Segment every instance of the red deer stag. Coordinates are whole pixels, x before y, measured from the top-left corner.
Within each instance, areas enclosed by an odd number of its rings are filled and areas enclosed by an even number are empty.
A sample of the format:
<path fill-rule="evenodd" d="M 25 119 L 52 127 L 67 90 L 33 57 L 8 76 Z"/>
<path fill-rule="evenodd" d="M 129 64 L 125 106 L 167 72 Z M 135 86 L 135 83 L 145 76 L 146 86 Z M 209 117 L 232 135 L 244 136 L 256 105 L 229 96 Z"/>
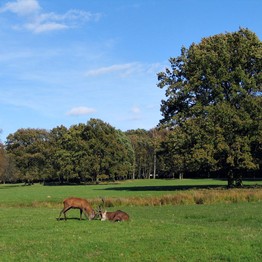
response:
<path fill-rule="evenodd" d="M 114 212 L 109 212 L 100 210 L 99 213 L 101 217 L 101 221 L 109 220 L 114 222 L 125 221 L 129 220 L 129 215 L 126 213 L 120 210 L 118 210 Z"/>
<path fill-rule="evenodd" d="M 71 209 L 79 209 L 80 211 L 80 220 L 82 220 L 82 211 L 89 220 L 94 219 L 96 214 L 94 210 L 86 199 L 79 198 L 73 197 L 69 197 L 71 198 L 67 198 L 63 201 L 64 207 L 61 211 L 57 220 L 60 220 L 62 213 L 64 214 L 64 218 L 66 221 L 66 212 Z"/>

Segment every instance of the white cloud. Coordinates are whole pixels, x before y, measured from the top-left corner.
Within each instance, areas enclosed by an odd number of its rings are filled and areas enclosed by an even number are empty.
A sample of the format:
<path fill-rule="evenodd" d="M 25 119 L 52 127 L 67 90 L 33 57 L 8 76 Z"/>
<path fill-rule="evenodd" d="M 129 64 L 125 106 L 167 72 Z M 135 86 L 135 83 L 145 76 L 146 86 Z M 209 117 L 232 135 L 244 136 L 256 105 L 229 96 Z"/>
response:
<path fill-rule="evenodd" d="M 131 113 L 138 114 L 141 112 L 141 111 L 139 107 L 138 106 L 133 106 L 135 107 L 132 107 L 131 111 L 133 112 Z"/>
<path fill-rule="evenodd" d="M 1 9 L 0 7 L 0 12 L 5 12 L 9 11 L 15 13 L 15 14 L 23 16 L 38 12 L 41 8 L 39 4 L 36 0 L 19 0 L 12 2 L 7 2 Z"/>
<path fill-rule="evenodd" d="M 68 26 L 64 24 L 49 22 L 51 23 L 44 23 L 40 24 L 36 23 L 29 23 L 24 25 L 24 28 L 28 29 L 28 30 L 33 32 L 36 33 L 40 33 L 50 31 L 56 30 L 67 29 L 68 27 Z"/>
<path fill-rule="evenodd" d="M 35 33 L 40 33 L 50 31 L 59 30 L 77 27 L 84 23 L 91 21 L 97 21 L 102 16 L 97 13 L 93 13 L 81 10 L 70 10 L 63 14 L 58 14 L 53 12 L 45 13 L 42 9 L 37 0 L 18 0 L 16 1 L 7 3 L 0 9 L 0 13 L 7 12 L 11 12 L 23 17 L 24 23 L 17 25 L 13 26 L 13 28 L 21 30 L 21 29 L 25 29 L 31 31 Z"/>
<path fill-rule="evenodd" d="M 102 67 L 97 69 L 87 71 L 86 74 L 86 76 L 98 76 L 111 73 L 118 72 L 128 72 L 134 70 L 135 66 L 136 68 L 136 63 L 129 63 L 125 64 L 117 64 L 106 67 Z"/>
<path fill-rule="evenodd" d="M 141 108 L 137 106 L 133 106 L 130 111 L 131 115 L 130 113 L 129 115 L 126 119 L 125 117 L 125 120 L 133 121 L 137 121 L 142 119 L 142 115 Z"/>
<path fill-rule="evenodd" d="M 95 77 L 107 74 L 116 73 L 117 73 L 122 77 L 126 77 L 132 75 L 130 74 L 139 73 L 153 74 L 159 72 L 162 67 L 162 65 L 157 63 L 158 64 L 144 64 L 137 62 L 132 62 L 134 63 L 116 64 L 109 66 L 90 70 L 85 73 L 86 76 L 91 77 Z"/>
<path fill-rule="evenodd" d="M 82 107 L 78 107 L 72 108 L 68 113 L 67 111 L 67 115 L 72 116 L 86 115 L 91 114 L 96 112 L 97 111 L 93 108 L 91 108 L 80 106 Z"/>

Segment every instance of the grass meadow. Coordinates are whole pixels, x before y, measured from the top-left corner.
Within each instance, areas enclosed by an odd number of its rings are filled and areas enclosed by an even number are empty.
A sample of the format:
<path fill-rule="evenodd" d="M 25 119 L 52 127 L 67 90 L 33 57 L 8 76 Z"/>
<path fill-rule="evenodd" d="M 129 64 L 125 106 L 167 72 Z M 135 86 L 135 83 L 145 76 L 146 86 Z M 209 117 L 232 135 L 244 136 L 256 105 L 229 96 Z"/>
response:
<path fill-rule="evenodd" d="M 137 180 L 114 184 L 79 186 L 45 186 L 38 184 L 32 186 L 14 185 L 0 185 L 0 261 L 262 261 L 262 181 L 251 182 L 245 181 L 246 188 L 226 190 L 226 181 L 214 180 L 184 180 Z M 95 220 L 91 221 L 85 220 L 79 221 L 79 210 L 71 210 L 67 212 L 68 221 L 55 221 L 62 207 L 62 199 L 70 196 L 83 197 L 90 200 L 95 208 L 101 203 L 100 196 L 105 198 L 106 207 L 108 211 L 121 209 L 129 213 L 131 218 L 129 222 L 117 223 Z"/>

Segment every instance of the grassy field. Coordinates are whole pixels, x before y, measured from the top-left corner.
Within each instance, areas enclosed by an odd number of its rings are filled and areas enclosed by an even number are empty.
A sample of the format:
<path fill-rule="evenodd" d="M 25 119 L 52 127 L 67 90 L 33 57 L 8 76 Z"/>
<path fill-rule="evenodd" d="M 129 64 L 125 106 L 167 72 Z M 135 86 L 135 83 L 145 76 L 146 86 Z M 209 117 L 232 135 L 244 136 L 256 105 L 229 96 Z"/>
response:
<path fill-rule="evenodd" d="M 261 261 L 262 253 L 262 202 L 260 198 L 261 188 L 247 189 L 249 193 L 256 190 L 257 196 L 238 201 L 218 202 L 207 204 L 195 204 L 139 205 L 139 201 L 134 205 L 121 205 L 108 208 L 110 211 L 119 208 L 129 213 L 131 218 L 131 222 L 121 223 L 102 222 L 98 220 L 89 221 L 85 220 L 79 222 L 79 211 L 73 209 L 68 212 L 68 221 L 55 221 L 62 207 L 61 202 L 63 198 L 73 195 L 87 198 L 91 200 L 96 199 L 100 196 L 115 199 L 114 205 L 118 203 L 117 199 L 160 199 L 181 194 L 180 196 L 196 195 L 208 192 L 232 192 L 236 195 L 235 191 L 224 189 L 226 182 L 214 180 L 186 180 L 182 181 L 174 180 L 143 180 L 141 181 L 129 181 L 115 185 L 81 186 L 48 186 L 36 185 L 32 186 L 10 185 L 0 185 L 0 261 Z M 249 185 L 257 184 L 261 182 L 248 182 Z"/>
<path fill-rule="evenodd" d="M 101 196 L 106 197 L 142 197 L 159 196 L 164 194 L 173 193 L 177 191 L 197 188 L 216 187 L 226 187 L 227 182 L 222 180 L 204 179 L 186 179 L 182 180 L 130 180 L 122 183 L 95 185 L 84 185 L 74 186 L 70 185 L 58 186 L 44 186 L 37 184 L 33 186 L 25 186 L 22 184 L 0 185 L 0 191 L 7 191 L 2 193 L 1 192 L 0 204 L 5 203 L 12 204 L 20 202 L 23 203 L 30 203 L 33 201 L 41 201 L 58 202 L 66 197 L 75 195 L 91 199 L 96 198 Z"/>

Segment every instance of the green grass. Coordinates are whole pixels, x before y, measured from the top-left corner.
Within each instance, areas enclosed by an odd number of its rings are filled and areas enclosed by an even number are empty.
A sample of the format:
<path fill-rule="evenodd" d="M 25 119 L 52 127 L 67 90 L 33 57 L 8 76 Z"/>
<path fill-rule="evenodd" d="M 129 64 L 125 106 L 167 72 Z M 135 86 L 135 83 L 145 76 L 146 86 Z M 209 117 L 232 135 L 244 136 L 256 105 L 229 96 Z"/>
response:
<path fill-rule="evenodd" d="M 185 179 L 183 180 L 131 180 L 121 183 L 97 185 L 85 185 L 73 186 L 69 185 L 61 186 L 45 186 L 38 184 L 31 186 L 25 186 L 22 184 L 0 185 L 0 207 L 18 206 L 22 207 L 39 206 L 45 206 L 52 207 L 61 206 L 62 200 L 67 197 L 72 196 L 82 197 L 88 199 L 96 205 L 101 204 L 101 196 L 106 200 L 110 200 L 109 206 L 118 205 L 122 205 L 132 198 L 131 202 L 141 205 L 144 200 L 144 205 L 157 205 L 163 203 L 177 204 L 199 202 L 205 201 L 206 197 L 209 204 L 212 199 L 219 201 L 219 194 L 224 195 L 227 191 L 230 196 L 224 196 L 232 199 L 232 191 L 226 190 L 227 182 L 222 180 L 204 179 Z M 257 191 L 251 189 L 251 194 L 246 190 L 246 199 L 258 198 L 262 200 L 262 181 L 246 181 L 245 185 L 249 186 L 258 185 L 261 187 L 256 190 L 261 194 L 257 197 L 252 194 Z M 201 192 L 202 195 L 197 196 L 194 192 Z M 201 199 L 191 199 L 198 196 Z M 172 199 L 176 195 L 178 199 Z M 213 194 L 209 196 L 207 192 Z M 218 193 L 215 196 L 213 192 Z M 217 189 L 214 191 L 209 189 Z M 244 190 L 239 191 L 244 193 Z M 236 189 L 234 192 L 238 192 Z"/>
<path fill-rule="evenodd" d="M 213 186 L 222 186 L 226 187 L 227 182 L 222 180 L 204 179 L 195 179 L 173 180 L 147 180 L 131 180 L 121 183 L 97 185 L 85 185 L 73 186 L 69 185 L 61 186 L 45 186 L 38 184 L 31 186 L 25 186 L 22 184 L 0 185 L 0 203 L 11 203 L 23 202 L 27 203 L 33 200 L 38 201 L 51 201 L 55 202 L 60 201 L 66 197 L 76 195 L 80 197 L 91 198 L 96 198 L 101 196 L 106 197 L 144 197 L 157 196 L 180 190 L 191 188 Z"/>
<path fill-rule="evenodd" d="M 1 261 L 116 261 L 260 261 L 262 254 L 262 203 L 256 203 L 245 203 L 233 204 L 172 206 L 152 207 L 127 207 L 123 209 L 131 215 L 131 221 L 124 223 L 113 223 L 109 222 L 78 220 L 79 212 L 70 210 L 68 221 L 56 221 L 54 217 L 58 216 L 59 209 L 41 208 L 0 208 L 1 226 L 0 245 Z"/>
<path fill-rule="evenodd" d="M 14 205 L 19 203 L 24 204 L 30 204 L 34 201 L 45 202 L 45 201 L 59 203 L 65 198 L 69 196 L 76 196 L 90 199 L 102 197 L 106 198 L 111 197 L 117 198 L 122 197 L 144 197 L 159 196 L 170 193 L 173 193 L 178 190 L 183 190 L 184 188 L 200 186 L 227 186 L 225 181 L 207 179 L 209 180 L 195 180 L 187 179 L 185 180 L 132 180 L 122 183 L 99 185 L 85 185 L 73 186 L 69 185 L 61 186 L 45 186 L 38 184 L 31 186 L 24 186 L 23 184 L 7 185 L 0 185 L 0 206 L 4 204 Z"/>
<path fill-rule="evenodd" d="M 110 211 L 119 208 L 129 213 L 132 221 L 121 223 L 102 222 L 98 220 L 89 221 L 85 220 L 79 222 L 79 210 L 71 210 L 67 213 L 68 221 L 55 221 L 62 207 L 61 202 L 63 198 L 70 196 L 76 196 L 94 199 L 103 196 L 108 198 L 145 199 L 163 198 L 179 194 L 183 198 L 193 195 L 202 197 L 212 192 L 216 195 L 225 192 L 241 194 L 242 190 L 237 191 L 225 190 L 226 182 L 215 180 L 140 180 L 138 181 L 128 181 L 116 185 L 80 186 L 44 186 L 37 184 L 33 186 L 11 185 L 0 185 L 0 261 L 134 261 L 261 261 L 262 253 L 262 201 L 258 198 L 247 201 L 236 201 L 225 203 L 215 203 L 201 204 L 174 205 L 170 204 L 153 206 L 123 205 L 107 209 Z M 250 185 L 262 183 L 257 181 L 244 183 Z M 261 193 L 262 189 L 258 188 L 253 190 Z"/>

